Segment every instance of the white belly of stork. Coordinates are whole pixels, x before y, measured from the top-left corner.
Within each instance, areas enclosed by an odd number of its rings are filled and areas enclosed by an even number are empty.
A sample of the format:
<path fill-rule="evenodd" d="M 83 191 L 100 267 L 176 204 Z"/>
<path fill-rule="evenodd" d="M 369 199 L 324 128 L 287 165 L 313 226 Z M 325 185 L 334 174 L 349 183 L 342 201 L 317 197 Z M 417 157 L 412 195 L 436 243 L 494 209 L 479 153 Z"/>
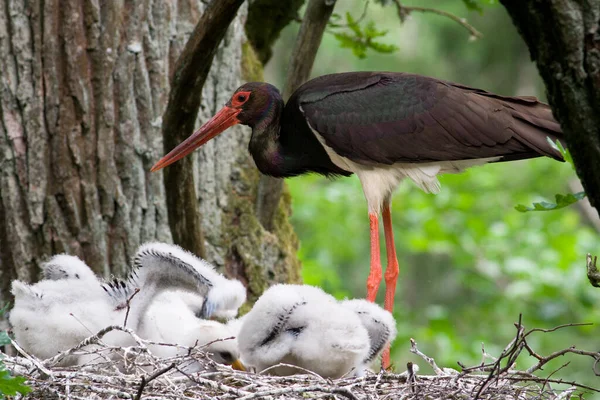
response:
<path fill-rule="evenodd" d="M 338 154 L 326 144 L 324 139 L 318 132 L 311 128 L 317 138 L 326 151 L 333 163 L 340 168 L 355 173 L 360 180 L 367 203 L 369 213 L 380 214 L 383 205 L 390 201 L 393 193 L 403 179 L 408 178 L 414 182 L 420 189 L 427 193 L 438 194 L 441 188 L 437 175 L 449 173 L 459 173 L 470 167 L 482 165 L 499 160 L 501 157 L 447 161 L 415 163 L 396 163 L 389 165 L 371 165 L 358 163 Z"/>

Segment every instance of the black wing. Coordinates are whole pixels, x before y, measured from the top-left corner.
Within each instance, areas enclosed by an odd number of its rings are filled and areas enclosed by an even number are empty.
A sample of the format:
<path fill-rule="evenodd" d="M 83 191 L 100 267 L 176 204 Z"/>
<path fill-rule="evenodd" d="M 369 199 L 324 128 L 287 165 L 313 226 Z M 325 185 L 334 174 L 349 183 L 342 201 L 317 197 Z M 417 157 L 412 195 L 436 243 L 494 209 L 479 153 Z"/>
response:
<path fill-rule="evenodd" d="M 309 81 L 295 92 L 290 102 L 301 109 L 309 125 L 323 137 L 326 143 L 340 155 L 360 163 L 380 163 L 449 161 L 498 157 L 507 160 L 535 157 L 543 155 L 562 160 L 562 156 L 547 143 L 547 137 L 554 141 L 563 137 L 560 127 L 553 117 L 550 108 L 533 97 L 506 97 L 461 85 L 413 74 L 369 72 L 328 75 Z"/>

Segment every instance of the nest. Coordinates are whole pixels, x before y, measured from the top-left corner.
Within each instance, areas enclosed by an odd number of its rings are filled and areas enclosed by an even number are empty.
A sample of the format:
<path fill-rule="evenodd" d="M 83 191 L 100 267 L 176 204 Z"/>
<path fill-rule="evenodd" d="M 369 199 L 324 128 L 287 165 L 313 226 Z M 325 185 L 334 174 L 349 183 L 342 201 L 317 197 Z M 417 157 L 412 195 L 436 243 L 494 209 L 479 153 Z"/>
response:
<path fill-rule="evenodd" d="M 411 339 L 411 352 L 418 355 L 433 368 L 435 375 L 419 375 L 417 366 L 408 362 L 406 372 L 399 374 L 383 371 L 356 378 L 326 379 L 310 371 L 301 370 L 298 375 L 283 377 L 268 375 L 268 370 L 259 373 L 236 371 L 227 366 L 214 363 L 200 347 L 185 348 L 184 355 L 166 359 L 157 359 L 148 349 L 149 345 L 168 345 L 143 340 L 130 330 L 122 327 L 109 327 L 87 339 L 75 348 L 59 354 L 51 359 L 42 361 L 24 352 L 17 343 L 12 342 L 20 355 L 15 357 L 4 355 L 3 362 L 13 374 L 25 376 L 32 391 L 26 398 L 45 399 L 216 399 L 360 399 L 568 399 L 577 392 L 600 392 L 600 390 L 549 376 L 545 378 L 534 375 L 549 361 L 568 352 L 594 358 L 594 369 L 600 361 L 600 353 L 588 352 L 571 347 L 544 357 L 535 353 L 526 341 L 532 332 L 550 332 L 565 326 L 548 330 L 534 329 L 527 331 L 518 323 L 517 334 L 498 358 L 491 357 L 482 347 L 483 359 L 479 365 L 472 367 L 461 366 L 462 371 L 438 367 L 433 359 L 419 351 L 416 342 Z M 134 339 L 137 345 L 129 347 L 111 347 L 102 343 L 101 336 L 114 329 L 128 332 Z M 58 367 L 65 359 L 77 355 L 93 356 L 94 362 L 84 366 Z M 536 357 L 538 362 L 524 372 L 514 368 L 517 359 L 521 353 Z"/>

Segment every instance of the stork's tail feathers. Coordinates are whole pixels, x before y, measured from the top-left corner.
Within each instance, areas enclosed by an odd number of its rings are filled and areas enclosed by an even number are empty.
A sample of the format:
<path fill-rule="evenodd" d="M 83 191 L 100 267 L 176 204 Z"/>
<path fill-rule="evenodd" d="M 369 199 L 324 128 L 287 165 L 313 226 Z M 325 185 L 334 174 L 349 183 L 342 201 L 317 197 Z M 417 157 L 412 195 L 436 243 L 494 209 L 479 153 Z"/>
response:
<path fill-rule="evenodd" d="M 559 124 L 554 118 L 551 110 L 549 106 L 543 103 L 537 101 L 533 104 L 523 105 L 516 105 L 510 104 L 515 123 L 513 127 L 520 140 L 539 153 L 563 162 L 564 160 L 562 156 L 549 142 L 555 143 L 559 140 L 564 147 L 566 147 L 563 133 Z"/>
<path fill-rule="evenodd" d="M 562 155 L 549 142 L 555 143 L 559 140 L 566 149 L 566 145 L 561 127 L 554 117 L 550 106 L 539 101 L 536 97 L 528 96 L 512 97 L 499 95 L 487 92 L 480 91 L 478 94 L 499 100 L 506 109 L 508 109 L 513 118 L 514 124 L 510 127 L 515 133 L 515 138 L 530 148 L 536 153 L 531 156 L 542 155 L 547 156 L 555 159 L 559 161 L 564 161 Z M 506 157 L 501 161 L 510 161 L 511 157 Z"/>

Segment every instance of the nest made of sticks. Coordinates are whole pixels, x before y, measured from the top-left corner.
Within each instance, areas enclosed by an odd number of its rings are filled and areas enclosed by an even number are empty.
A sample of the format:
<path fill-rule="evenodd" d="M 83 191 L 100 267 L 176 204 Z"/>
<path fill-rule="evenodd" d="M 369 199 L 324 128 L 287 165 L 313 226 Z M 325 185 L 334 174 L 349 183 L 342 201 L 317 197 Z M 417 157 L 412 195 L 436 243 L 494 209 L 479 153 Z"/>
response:
<path fill-rule="evenodd" d="M 534 332 L 549 332 L 576 324 L 569 324 L 547 330 L 537 329 L 526 331 L 519 321 L 516 335 L 498 358 L 491 357 L 482 347 L 483 358 L 481 364 L 471 367 L 462 366 L 462 371 L 438 367 L 433 358 L 427 356 L 418 349 L 415 341 L 411 339 L 411 352 L 418 355 L 433 368 L 435 375 L 419 375 L 417 366 L 409 362 L 406 371 L 400 374 L 383 371 L 356 378 L 326 379 L 310 371 L 301 370 L 298 375 L 283 377 L 268 375 L 268 370 L 259 373 L 236 371 L 227 366 L 214 363 L 200 347 L 185 348 L 184 355 L 166 359 L 155 358 L 148 349 L 149 345 L 170 345 L 150 342 L 140 338 L 130 329 L 119 327 L 109 327 L 87 339 L 78 346 L 43 362 L 23 351 L 17 343 L 13 343 L 20 355 L 12 357 L 5 354 L 2 361 L 13 374 L 24 376 L 33 391 L 26 398 L 114 399 L 308 399 L 504 399 L 568 399 L 576 393 L 600 392 L 600 390 L 573 382 L 567 382 L 554 376 L 540 377 L 534 374 L 551 360 L 568 353 L 572 353 L 594 358 L 594 372 L 600 376 L 596 368 L 600 360 L 600 353 L 584 351 L 571 347 L 543 357 L 534 352 L 527 342 L 527 337 Z M 102 335 L 115 329 L 130 333 L 137 345 L 125 348 L 108 346 L 102 343 Z M 59 367 L 60 362 L 74 355 L 95 355 L 96 361 L 88 365 L 73 367 Z M 514 368 L 517 358 L 522 354 L 535 357 L 539 362 L 523 372 Z"/>

